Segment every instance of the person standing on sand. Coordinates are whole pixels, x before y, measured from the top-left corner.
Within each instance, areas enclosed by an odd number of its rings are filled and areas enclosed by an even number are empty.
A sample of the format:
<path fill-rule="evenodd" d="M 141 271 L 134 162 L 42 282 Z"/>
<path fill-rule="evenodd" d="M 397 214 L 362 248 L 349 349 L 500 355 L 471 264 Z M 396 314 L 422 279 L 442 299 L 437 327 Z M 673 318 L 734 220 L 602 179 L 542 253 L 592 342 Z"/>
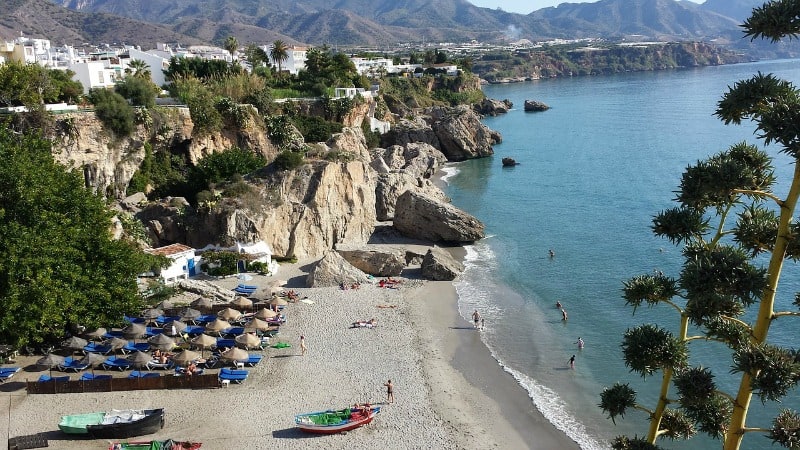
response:
<path fill-rule="evenodd" d="M 393 384 L 390 378 L 384 385 L 387 389 L 387 402 L 390 403 L 390 404 L 394 402 L 393 385 Z"/>
<path fill-rule="evenodd" d="M 301 356 L 304 356 L 306 352 L 307 349 L 305 340 L 304 335 L 301 335 L 300 338 L 300 344 Z"/>
<path fill-rule="evenodd" d="M 477 329 L 478 329 L 481 317 L 477 310 L 475 310 L 472 315 L 472 316 L 474 323 L 474 328 Z"/>
<path fill-rule="evenodd" d="M 574 355 L 573 354 L 569 360 L 569 363 L 570 369 L 574 369 L 575 365 L 575 360 L 576 356 Z"/>
<path fill-rule="evenodd" d="M 562 317 L 562 321 L 566 322 L 568 319 L 567 313 L 565 309 L 563 308 L 561 308 Z"/>

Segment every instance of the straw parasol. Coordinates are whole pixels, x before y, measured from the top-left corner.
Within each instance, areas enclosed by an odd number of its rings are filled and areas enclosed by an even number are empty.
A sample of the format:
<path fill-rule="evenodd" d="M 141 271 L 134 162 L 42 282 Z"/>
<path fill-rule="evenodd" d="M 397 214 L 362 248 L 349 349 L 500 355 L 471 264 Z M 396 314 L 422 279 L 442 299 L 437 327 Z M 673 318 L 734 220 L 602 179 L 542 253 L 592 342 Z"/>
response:
<path fill-rule="evenodd" d="M 124 339 L 118 337 L 114 337 L 104 342 L 104 344 L 108 346 L 114 351 L 118 350 L 124 347 L 128 344 L 128 341 Z"/>
<path fill-rule="evenodd" d="M 270 300 L 269 304 L 276 307 L 280 306 L 284 306 L 288 305 L 288 302 L 284 299 L 277 297 Z"/>
<path fill-rule="evenodd" d="M 180 321 L 175 320 L 165 324 L 163 327 L 164 333 L 169 336 L 179 336 L 186 329 L 187 325 Z M 172 331 L 174 327 L 174 332 Z"/>
<path fill-rule="evenodd" d="M 245 325 L 245 331 L 249 332 L 254 331 L 264 331 L 269 330 L 270 324 L 263 320 L 258 318 L 254 318 Z"/>
<path fill-rule="evenodd" d="M 217 319 L 212 322 L 206 324 L 205 329 L 206 332 L 215 333 L 219 333 L 231 327 L 230 323 L 221 319 Z"/>
<path fill-rule="evenodd" d="M 145 325 L 140 323 L 132 323 L 122 329 L 122 333 L 125 338 L 130 339 L 137 339 L 145 336 L 147 331 Z"/>
<path fill-rule="evenodd" d="M 133 367 L 138 368 L 146 367 L 152 360 L 151 355 L 147 353 L 139 351 L 136 351 L 127 357 L 126 359 Z"/>
<path fill-rule="evenodd" d="M 159 317 L 163 316 L 163 310 L 156 308 L 145 309 L 141 314 L 141 317 L 145 319 L 147 321 L 154 321 Z"/>
<path fill-rule="evenodd" d="M 176 365 L 184 367 L 188 366 L 192 362 L 201 359 L 201 355 L 196 352 L 189 350 L 185 350 L 173 356 L 172 360 Z"/>
<path fill-rule="evenodd" d="M 190 340 L 190 343 L 194 346 L 203 350 L 203 355 L 205 349 L 211 348 L 215 346 L 217 341 L 215 338 L 206 334 L 201 334 Z"/>
<path fill-rule="evenodd" d="M 245 333 L 235 337 L 235 342 L 245 349 L 254 348 L 260 348 L 261 344 L 261 339 L 255 335 L 250 333 Z"/>
<path fill-rule="evenodd" d="M 214 304 L 210 299 L 203 297 L 198 297 L 198 298 L 190 303 L 190 305 L 194 308 L 204 309 L 207 310 L 212 308 Z"/>
<path fill-rule="evenodd" d="M 226 361 L 234 362 L 239 361 L 246 361 L 249 359 L 249 355 L 247 351 L 240 348 L 235 347 L 221 353 L 220 358 Z"/>
<path fill-rule="evenodd" d="M 242 313 L 238 310 L 228 307 L 218 312 L 217 316 L 221 319 L 229 321 L 234 320 L 242 316 Z"/>
<path fill-rule="evenodd" d="M 73 336 L 62 342 L 62 348 L 74 351 L 79 351 L 83 349 L 87 344 L 88 346 L 88 341 L 82 338 L 75 336 Z"/>
<path fill-rule="evenodd" d="M 91 340 L 102 340 L 107 332 L 107 329 L 102 327 L 90 332 L 85 334 L 86 338 L 90 339 Z"/>
<path fill-rule="evenodd" d="M 191 308 L 185 308 L 180 311 L 179 315 L 181 320 L 188 322 L 193 322 L 198 318 L 203 315 L 201 311 L 197 309 Z"/>
<path fill-rule="evenodd" d="M 163 334 L 158 334 L 151 337 L 147 340 L 151 348 L 167 351 L 172 350 L 176 345 L 174 340 L 168 336 Z"/>
<path fill-rule="evenodd" d="M 280 314 L 268 308 L 264 308 L 256 313 L 254 317 L 260 319 L 270 319 L 278 316 Z"/>
<path fill-rule="evenodd" d="M 175 307 L 175 303 L 171 300 L 163 300 L 163 301 L 159 303 L 154 307 L 163 310 L 171 309 Z"/>
<path fill-rule="evenodd" d="M 52 368 L 64 363 L 65 357 L 52 353 L 48 353 L 47 355 L 37 360 L 36 367 L 48 369 L 50 372 L 51 377 L 52 375 Z"/>
<path fill-rule="evenodd" d="M 92 368 L 92 373 L 94 373 L 94 369 L 102 364 L 107 360 L 106 356 L 96 353 L 90 353 L 85 354 L 87 355 L 79 361 L 82 363 L 87 365 Z"/>
<path fill-rule="evenodd" d="M 253 301 L 245 297 L 241 296 L 237 296 L 235 299 L 230 302 L 231 306 L 244 309 L 251 309 L 253 305 Z"/>

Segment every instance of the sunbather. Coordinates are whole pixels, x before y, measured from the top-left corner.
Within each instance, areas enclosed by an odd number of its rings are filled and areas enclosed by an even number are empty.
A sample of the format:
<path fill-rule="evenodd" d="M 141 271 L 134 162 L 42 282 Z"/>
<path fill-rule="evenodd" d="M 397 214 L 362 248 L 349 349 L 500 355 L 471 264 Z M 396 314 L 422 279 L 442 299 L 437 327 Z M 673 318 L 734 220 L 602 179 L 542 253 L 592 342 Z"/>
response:
<path fill-rule="evenodd" d="M 376 319 L 372 318 L 372 319 L 366 321 L 364 320 L 354 322 L 352 325 L 353 328 L 359 328 L 363 327 L 367 328 L 371 328 L 376 327 L 377 323 Z"/>

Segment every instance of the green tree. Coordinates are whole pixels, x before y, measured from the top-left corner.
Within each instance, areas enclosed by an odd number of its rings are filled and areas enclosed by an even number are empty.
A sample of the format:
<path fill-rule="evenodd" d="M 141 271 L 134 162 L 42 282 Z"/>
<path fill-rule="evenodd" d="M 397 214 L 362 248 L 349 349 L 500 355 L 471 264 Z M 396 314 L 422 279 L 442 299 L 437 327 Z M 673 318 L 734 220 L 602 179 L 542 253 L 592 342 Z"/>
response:
<path fill-rule="evenodd" d="M 631 442 L 653 445 L 659 437 L 687 438 L 699 431 L 721 439 L 725 450 L 738 450 L 746 433 L 759 432 L 784 447 L 797 448 L 800 417 L 796 412 L 784 410 L 774 419 L 771 427 L 747 426 L 746 420 L 751 398 L 756 394 L 762 402 L 779 401 L 800 381 L 800 353 L 768 342 L 771 323 L 800 316 L 798 311 L 775 311 L 775 300 L 785 259 L 800 260 L 799 225 L 792 219 L 800 192 L 800 130 L 800 89 L 770 74 L 759 74 L 735 84 L 721 98 L 715 114 L 727 124 L 739 124 L 747 118 L 756 124 L 758 138 L 777 146 L 796 161 L 789 191 L 783 199 L 772 191 L 775 180 L 769 154 L 743 142 L 686 169 L 676 196 L 678 206 L 661 212 L 653 220 L 653 233 L 683 247 L 684 265 L 677 279 L 660 273 L 640 275 L 624 283 L 624 300 L 631 306 L 666 304 L 677 311 L 681 320 L 677 335 L 651 324 L 627 330 L 622 345 L 626 366 L 643 376 L 662 371 L 658 404 L 651 409 L 637 403 L 635 392 L 626 384 L 618 384 L 603 391 L 600 405 L 613 420 L 630 408 L 643 409 L 650 415 L 650 426 L 646 439 L 617 438 L 613 448 L 630 448 Z M 777 40 L 795 37 L 800 29 L 796 22 L 800 0 L 778 0 L 755 9 L 743 26 L 747 37 Z M 726 393 L 719 389 L 709 368 L 688 366 L 689 343 L 696 340 L 716 340 L 726 345 L 732 353 L 732 373 L 741 377 L 738 392 Z M 754 259 L 762 253 L 769 253 L 769 267 L 760 267 Z M 748 308 L 757 313 L 751 323 L 743 318 Z M 668 396 L 671 384 L 676 387 L 676 399 Z M 795 295 L 794 306 L 800 307 L 800 294 Z M 689 335 L 690 323 L 700 332 Z"/>
<path fill-rule="evenodd" d="M 160 91 L 160 88 L 148 78 L 141 78 L 134 75 L 129 75 L 115 85 L 115 91 L 126 99 L 130 100 L 131 105 L 136 106 L 141 106 L 151 108 L 155 106 L 155 101 L 156 97 Z"/>
<path fill-rule="evenodd" d="M 235 59 L 234 53 L 236 53 L 239 47 L 239 43 L 236 37 L 231 35 L 226 38 L 223 44 L 223 48 L 228 51 L 231 55 L 231 57 Z"/>
<path fill-rule="evenodd" d="M 0 341 L 19 346 L 53 341 L 63 337 L 64 331 L 76 324 L 92 327 L 119 323 L 123 315 L 132 313 L 142 306 L 136 283 L 137 275 L 154 267 L 163 265 L 163 260 L 146 254 L 127 241 L 112 239 L 110 231 L 112 214 L 102 198 L 88 191 L 79 172 L 70 172 L 53 160 L 49 141 L 33 135 L 15 135 L 0 126 L 0 303 Z"/>
<path fill-rule="evenodd" d="M 130 73 L 133 77 L 147 80 L 151 80 L 151 68 L 145 61 L 137 59 L 132 59 L 128 65 L 128 68 L 126 69 L 126 73 Z"/>
<path fill-rule="evenodd" d="M 282 77 L 282 64 L 288 60 L 288 54 L 289 48 L 287 44 L 281 40 L 274 41 L 270 50 L 269 55 L 270 59 L 278 66 L 278 75 Z"/>
<path fill-rule="evenodd" d="M 126 136 L 132 133 L 135 127 L 134 120 L 134 112 L 132 108 L 125 99 L 119 94 L 110 90 L 104 89 L 93 89 L 89 94 L 89 99 L 95 106 L 95 113 L 102 122 L 107 127 L 119 136 Z"/>

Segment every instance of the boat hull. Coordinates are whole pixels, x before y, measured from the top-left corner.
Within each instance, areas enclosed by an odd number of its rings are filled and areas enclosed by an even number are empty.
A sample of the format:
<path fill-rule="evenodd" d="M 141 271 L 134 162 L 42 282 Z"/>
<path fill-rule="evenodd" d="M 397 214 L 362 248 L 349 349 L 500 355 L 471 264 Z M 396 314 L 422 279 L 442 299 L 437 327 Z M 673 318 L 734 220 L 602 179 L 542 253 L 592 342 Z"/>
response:
<path fill-rule="evenodd" d="M 100 439 L 123 438 L 152 434 L 157 432 L 164 426 L 164 409 L 152 409 L 140 411 L 145 416 L 140 419 L 132 421 L 124 421 L 116 423 L 103 423 L 104 413 L 96 413 L 68 416 L 63 417 L 59 427 L 66 434 L 78 434 Z"/>
<path fill-rule="evenodd" d="M 380 407 L 375 407 L 370 410 L 369 415 L 348 419 L 336 424 L 321 424 L 313 423 L 311 416 L 342 412 L 340 411 L 332 410 L 313 413 L 303 414 L 296 416 L 295 421 L 298 428 L 304 432 L 316 434 L 334 434 L 349 431 L 370 423 L 378 412 L 380 412 Z"/>

